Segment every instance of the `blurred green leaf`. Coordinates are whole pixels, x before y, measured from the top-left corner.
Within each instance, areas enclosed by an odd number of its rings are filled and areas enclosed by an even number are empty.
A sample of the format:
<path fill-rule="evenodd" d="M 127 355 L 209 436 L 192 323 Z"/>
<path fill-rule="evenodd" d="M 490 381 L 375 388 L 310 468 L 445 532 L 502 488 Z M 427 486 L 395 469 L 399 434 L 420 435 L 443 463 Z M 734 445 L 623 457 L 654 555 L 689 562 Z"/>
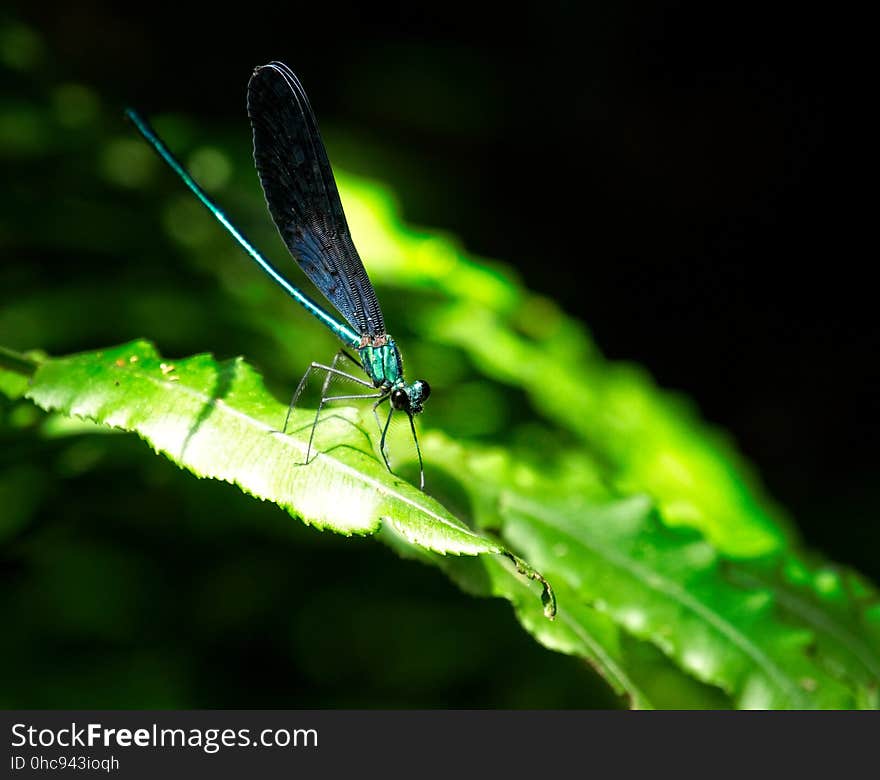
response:
<path fill-rule="evenodd" d="M 811 564 L 793 553 L 748 562 L 726 563 L 725 574 L 731 582 L 743 587 L 762 590 L 771 594 L 779 612 L 788 620 L 808 627 L 813 637 L 812 653 L 828 672 L 838 677 L 851 679 L 855 685 L 859 707 L 874 709 L 880 708 L 880 603 L 873 587 L 855 572 L 820 561 Z"/>
<path fill-rule="evenodd" d="M 467 495 L 476 527 L 490 529 L 542 570 L 554 584 L 559 600 L 559 621 L 550 627 L 536 624 L 517 606 L 521 621 L 543 644 L 592 659 L 593 653 L 573 649 L 558 637 L 572 608 L 577 610 L 587 637 L 603 637 L 602 648 L 616 648 L 614 656 L 633 682 L 640 681 L 632 660 L 620 655 L 621 639 L 609 640 L 608 627 L 596 632 L 597 616 L 607 616 L 620 632 L 653 644 L 687 674 L 728 694 L 735 706 L 746 708 L 876 708 L 880 682 L 880 611 L 876 590 L 856 574 L 825 564 L 813 572 L 790 551 L 747 561 L 726 556 L 694 531 L 664 527 L 651 500 L 643 494 L 620 499 L 589 477 L 590 463 L 570 453 L 544 458 L 538 468 L 497 448 L 464 448 L 433 435 L 424 443 L 433 464 L 455 472 Z M 634 706 L 645 706 L 645 690 L 621 685 L 615 689 L 628 694 Z M 484 595 L 500 591 L 485 584 L 469 588 Z M 467 566 L 441 563 L 455 575 Z"/>
<path fill-rule="evenodd" d="M 0 346 L 0 393 L 10 399 L 17 399 L 26 392 L 29 377 L 39 364 L 33 359 L 27 356 L 13 351 Z"/>
<path fill-rule="evenodd" d="M 717 685 L 731 695 L 739 708 L 755 709 L 849 708 L 858 702 L 851 689 L 833 677 L 812 656 L 813 637 L 805 628 L 781 622 L 766 591 L 746 590 L 729 585 L 719 573 L 717 552 L 702 539 L 669 531 L 656 522 L 649 499 L 637 497 L 607 505 L 585 505 L 577 509 L 555 510 L 510 496 L 505 507 L 505 536 L 553 576 L 573 589 L 580 600 L 596 606 L 636 636 L 654 643 L 697 679 Z"/>

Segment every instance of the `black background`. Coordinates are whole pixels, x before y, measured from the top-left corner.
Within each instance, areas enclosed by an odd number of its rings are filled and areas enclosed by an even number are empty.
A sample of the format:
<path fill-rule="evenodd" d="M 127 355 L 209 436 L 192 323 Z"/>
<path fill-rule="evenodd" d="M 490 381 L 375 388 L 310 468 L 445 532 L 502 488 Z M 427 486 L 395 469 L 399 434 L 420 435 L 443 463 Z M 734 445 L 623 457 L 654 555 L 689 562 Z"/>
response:
<path fill-rule="evenodd" d="M 67 78 L 97 85 L 108 100 L 246 125 L 244 90 L 252 66 L 281 58 L 300 74 L 325 127 L 350 127 L 362 148 L 356 172 L 386 179 L 396 188 L 408 221 L 451 230 L 475 253 L 503 259 L 518 269 L 528 286 L 556 299 L 588 324 L 608 357 L 644 363 L 662 385 L 691 395 L 707 418 L 731 431 L 776 498 L 789 508 L 811 545 L 878 577 L 876 351 L 878 336 L 869 209 L 859 190 L 867 152 L 856 107 L 871 94 L 859 87 L 857 20 L 799 6 L 687 3 L 542 3 L 534 7 L 447 3 L 392 6 L 360 3 L 177 5 L 172 9 L 105 2 L 21 5 L 17 12 L 45 35 Z M 329 132 L 330 157 L 346 157 Z"/>

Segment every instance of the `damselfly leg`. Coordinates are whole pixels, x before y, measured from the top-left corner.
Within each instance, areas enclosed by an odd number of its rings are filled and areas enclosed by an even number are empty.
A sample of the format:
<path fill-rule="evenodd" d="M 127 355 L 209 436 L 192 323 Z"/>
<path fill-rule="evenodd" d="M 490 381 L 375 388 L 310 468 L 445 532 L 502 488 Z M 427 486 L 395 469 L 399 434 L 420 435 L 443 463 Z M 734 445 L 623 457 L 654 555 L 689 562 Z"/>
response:
<path fill-rule="evenodd" d="M 392 469 L 387 455 L 386 442 L 387 435 L 394 410 L 390 405 L 384 426 L 379 421 L 377 409 L 380 404 L 389 399 L 387 395 L 380 398 L 373 406 L 373 413 L 377 423 L 381 429 L 380 451 L 384 460 L 386 467 L 390 473 L 394 473 Z M 420 489 L 424 490 L 424 470 L 422 456 L 412 414 L 407 414 L 408 417 L 418 458 L 420 478 Z"/>
<path fill-rule="evenodd" d="M 389 462 L 386 446 L 386 439 L 387 433 L 393 412 L 393 407 L 389 406 L 388 415 L 384 426 L 380 423 L 378 415 L 377 408 L 381 403 L 388 399 L 387 396 L 378 400 L 373 406 L 373 414 L 381 433 L 380 446 L 380 450 L 387 469 L 390 473 L 394 473 Z"/>
<path fill-rule="evenodd" d="M 325 372 L 319 401 L 310 433 L 305 462 L 310 463 L 315 432 L 323 407 L 328 403 L 336 401 L 377 399 L 371 408 L 380 433 L 380 453 L 389 472 L 394 473 L 389 461 L 386 442 L 394 407 L 390 402 L 385 424 L 381 423 L 377 408 L 383 403 L 390 400 L 390 390 L 367 393 L 328 394 L 333 377 L 340 377 L 372 390 L 377 389 L 371 382 L 337 367 L 343 358 L 363 370 L 363 364 L 344 349 L 340 349 L 329 365 L 316 362 L 312 362 L 299 383 L 288 407 L 282 433 L 286 433 L 291 415 L 296 406 L 312 372 Z M 424 472 L 422 456 L 412 413 L 407 413 L 418 458 L 420 477 L 420 487 L 424 490 Z"/>
<path fill-rule="evenodd" d="M 281 433 L 286 433 L 291 415 L 312 373 L 318 371 L 324 371 L 325 375 L 319 402 L 311 429 L 305 462 L 310 463 L 314 434 L 322 408 L 327 402 L 342 400 L 367 399 L 380 398 L 384 393 L 347 394 L 339 395 L 327 395 L 331 379 L 335 376 L 343 378 L 370 389 L 374 389 L 373 384 L 362 378 L 337 368 L 338 363 L 343 357 L 362 369 L 361 363 L 353 357 L 344 349 L 340 349 L 334 357 L 330 365 L 315 362 L 311 363 L 299 383 L 290 402 Z"/>

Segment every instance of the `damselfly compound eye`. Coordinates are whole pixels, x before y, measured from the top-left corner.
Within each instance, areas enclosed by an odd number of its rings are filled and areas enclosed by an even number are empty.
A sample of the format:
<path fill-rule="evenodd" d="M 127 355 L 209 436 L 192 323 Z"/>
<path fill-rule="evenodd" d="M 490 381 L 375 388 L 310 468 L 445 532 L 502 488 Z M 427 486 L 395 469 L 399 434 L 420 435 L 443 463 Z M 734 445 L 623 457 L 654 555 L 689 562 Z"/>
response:
<path fill-rule="evenodd" d="M 409 411 L 410 407 L 410 400 L 408 395 L 404 389 L 397 389 L 392 392 L 391 397 L 391 405 L 395 410 Z"/>

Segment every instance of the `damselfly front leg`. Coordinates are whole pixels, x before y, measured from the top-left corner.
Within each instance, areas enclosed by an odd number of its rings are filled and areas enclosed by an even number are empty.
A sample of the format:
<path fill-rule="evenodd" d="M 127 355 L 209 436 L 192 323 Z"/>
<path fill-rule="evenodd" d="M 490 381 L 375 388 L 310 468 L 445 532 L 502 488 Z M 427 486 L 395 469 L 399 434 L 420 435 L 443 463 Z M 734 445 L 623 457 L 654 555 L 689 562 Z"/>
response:
<path fill-rule="evenodd" d="M 390 473 L 394 473 L 389 462 L 386 449 L 386 439 L 390 423 L 394 410 L 393 404 L 389 406 L 388 414 L 384 426 L 382 426 L 379 420 L 377 409 L 380 404 L 386 400 L 390 400 L 390 395 L 383 395 L 373 406 L 373 413 L 377 423 L 381 429 L 380 448 L 386 467 Z M 424 490 L 424 469 L 421 451 L 412 414 L 408 414 L 411 430 L 417 453 L 419 465 L 420 485 L 420 489 Z"/>
<path fill-rule="evenodd" d="M 381 433 L 380 446 L 380 450 L 387 469 L 390 473 L 394 473 L 389 462 L 386 446 L 386 437 L 388 429 L 393 412 L 393 407 L 389 405 L 388 415 L 384 427 L 381 423 L 379 418 L 377 409 L 380 404 L 389 399 L 389 395 L 387 394 L 373 404 L 372 411 L 377 424 L 378 428 Z"/>

